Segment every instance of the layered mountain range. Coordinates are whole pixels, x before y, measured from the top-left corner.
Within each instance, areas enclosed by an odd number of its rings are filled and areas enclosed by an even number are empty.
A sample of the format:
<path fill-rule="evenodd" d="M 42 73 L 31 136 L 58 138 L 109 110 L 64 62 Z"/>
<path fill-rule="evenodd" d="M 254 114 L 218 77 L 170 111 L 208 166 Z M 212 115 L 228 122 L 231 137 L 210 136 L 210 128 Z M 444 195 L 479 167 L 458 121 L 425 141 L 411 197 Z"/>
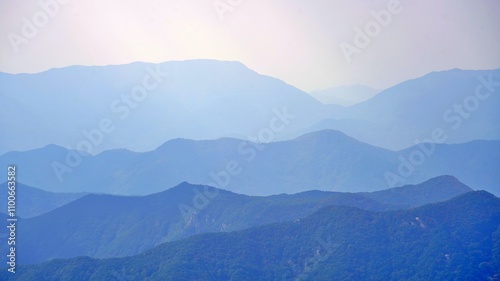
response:
<path fill-rule="evenodd" d="M 500 143 L 500 69 L 475 71 L 455 69 L 432 73 L 398 84 L 379 92 L 363 86 L 344 87 L 308 94 L 275 78 L 257 73 L 240 63 L 209 60 L 189 60 L 155 64 L 138 62 L 125 65 L 64 67 L 34 74 L 0 74 L 0 134 L 0 166 L 16 165 L 16 228 L 0 232 L 2 240 L 14 235 L 16 239 L 15 251 L 6 243 L 0 244 L 1 253 L 16 253 L 16 274 L 0 271 L 0 280 L 500 280 L 500 198 Z M 7 208 L 14 196 L 4 192 L 0 194 L 0 220 L 7 221 Z M 7 190 L 5 179 L 0 182 L 0 189 Z M 5 266 L 8 256 L 2 254 L 0 260 Z"/>
<path fill-rule="evenodd" d="M 0 104 L 4 105 L 0 115 L 0 128 L 11 137 L 0 140 L 0 153 L 29 150 L 51 144 L 86 151 L 93 154 L 110 149 L 123 148 L 135 151 L 153 150 L 169 139 L 181 138 L 198 139 L 213 139 L 228 137 L 243 139 L 256 138 L 263 142 L 293 138 L 308 132 L 324 129 L 336 129 L 364 142 L 389 149 L 400 150 L 432 138 L 433 132 L 437 127 L 446 133 L 445 143 L 461 143 L 476 140 L 500 140 L 499 113 L 500 98 L 497 94 L 500 82 L 500 70 L 472 71 L 456 69 L 431 73 L 422 77 L 400 83 L 383 91 L 366 101 L 346 108 L 332 105 L 323 105 L 306 93 L 277 79 L 256 73 L 240 63 L 208 60 L 168 61 L 160 64 L 137 63 L 108 66 L 76 66 L 54 69 L 35 74 L 12 74 L 0 73 Z M 276 115 L 289 117 L 283 125 L 273 121 Z"/>
<path fill-rule="evenodd" d="M 20 220 L 17 234 L 20 241 L 18 248 L 21 263 L 37 263 L 56 258 L 67 258 L 79 256 L 88 256 L 100 258 L 127 256 L 141 253 L 164 242 L 176 240 L 198 234 L 212 232 L 231 232 L 256 226 L 300 219 L 328 205 L 349 206 L 372 211 L 384 211 L 405 209 L 432 203 L 444 201 L 472 190 L 451 176 L 441 176 L 417 185 L 411 185 L 370 193 L 346 193 L 317 191 L 310 191 L 289 195 L 284 194 L 265 197 L 247 196 L 212 187 L 183 183 L 159 193 L 139 197 L 135 196 L 120 196 L 91 194 L 73 200 L 62 206 L 53 206 L 51 210 L 34 217 Z M 22 196 L 27 199 L 41 192 L 32 188 L 23 190 Z M 60 194 L 59 198 L 66 198 L 67 194 Z M 7 251 L 6 245 L 2 245 L 0 249 Z M 25 208 L 19 204 L 18 209 Z"/>
<path fill-rule="evenodd" d="M 411 183 L 415 184 L 440 175 L 452 175 L 474 189 L 482 189 L 500 195 L 500 141 L 477 141 L 461 144 L 422 144 L 400 151 L 391 151 L 360 142 L 338 131 L 325 130 L 304 135 L 292 140 L 261 144 L 248 141 L 228 138 L 206 141 L 179 139 L 169 141 L 152 151 L 140 153 L 126 150 L 109 150 L 94 156 L 52 145 L 25 152 L 9 152 L 0 157 L 0 165 L 15 163 L 20 166 L 20 182 L 52 192 L 86 192 L 131 195 L 147 194 L 158 192 L 184 181 L 200 184 L 205 184 L 249 195 L 269 195 L 283 193 L 293 193 L 315 189 L 330 191 L 374 191 Z"/>
<path fill-rule="evenodd" d="M 20 266 L 16 275 L 0 272 L 3 280 L 55 279 L 60 280 L 279 280 L 387 280 L 418 279 L 432 280 L 469 279 L 487 280 L 499 277 L 500 217 L 500 199 L 484 191 L 477 191 L 464 194 L 447 201 L 406 210 L 379 212 L 364 210 L 350 206 L 333 205 L 324 207 L 303 218 L 292 221 L 265 225 L 228 233 L 208 233 L 173 242 L 167 242 L 141 254 L 121 258 L 99 259 L 84 257 L 63 260 L 59 259 L 37 265 Z"/>

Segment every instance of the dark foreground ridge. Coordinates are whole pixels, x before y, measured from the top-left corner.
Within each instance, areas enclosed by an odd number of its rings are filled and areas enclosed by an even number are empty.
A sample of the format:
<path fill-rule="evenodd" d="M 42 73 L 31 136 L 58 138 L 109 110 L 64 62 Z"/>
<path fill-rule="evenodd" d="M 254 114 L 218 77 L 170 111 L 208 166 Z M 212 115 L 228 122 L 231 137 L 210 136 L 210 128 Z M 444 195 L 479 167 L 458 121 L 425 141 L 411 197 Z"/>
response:
<path fill-rule="evenodd" d="M 500 275 L 500 199 L 484 191 L 474 191 L 444 202 L 427 205 L 415 209 L 383 212 L 374 212 L 346 206 L 327 206 L 303 219 L 257 227 L 238 232 L 202 234 L 176 242 L 168 242 L 137 256 L 99 260 L 83 257 L 64 260 L 56 260 L 38 265 L 19 267 L 15 278 L 6 273 L 1 274 L 2 280 L 146 280 L 229 280 L 328 280 L 487 280 Z"/>
<path fill-rule="evenodd" d="M 57 258 L 70 258 L 80 256 L 103 258 L 121 257 L 139 254 L 164 242 L 179 240 L 193 235 L 210 232 L 225 232 L 241 230 L 260 225 L 290 221 L 302 218 L 325 206 L 332 205 L 350 206 L 372 211 L 379 211 L 403 209 L 446 200 L 472 190 L 451 176 L 441 176 L 414 186 L 409 186 L 372 193 L 348 193 L 317 191 L 311 191 L 290 195 L 283 194 L 266 197 L 247 196 L 205 186 L 183 183 L 159 193 L 143 196 L 88 195 L 40 216 L 19 221 L 18 235 L 23 239 L 17 248 L 20 257 L 17 264 L 38 263 Z M 7 252 L 6 244 L 0 246 L 0 250 Z"/>

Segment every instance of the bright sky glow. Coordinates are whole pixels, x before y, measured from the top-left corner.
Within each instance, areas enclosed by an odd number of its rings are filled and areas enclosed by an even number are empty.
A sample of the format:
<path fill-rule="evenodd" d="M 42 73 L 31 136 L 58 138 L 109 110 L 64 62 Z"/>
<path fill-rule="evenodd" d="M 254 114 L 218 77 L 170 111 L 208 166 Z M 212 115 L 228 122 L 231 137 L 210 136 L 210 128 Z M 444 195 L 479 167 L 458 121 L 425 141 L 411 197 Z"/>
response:
<path fill-rule="evenodd" d="M 390 22 L 373 37 L 368 45 L 353 55 L 349 64 L 339 46 L 343 41 L 354 46 L 355 26 L 364 29 L 369 22 L 374 20 L 372 12 L 377 12 L 398 1 L 392 0 L 347 0 L 343 1 L 265 0 L 151 0 L 137 1 L 125 0 L 87 1 L 65 0 L 66 4 L 51 5 L 53 14 L 44 24 L 42 16 L 38 18 L 40 26 L 36 32 L 28 33 L 32 38 L 23 35 L 24 17 L 33 23 L 33 17 L 43 11 L 41 3 L 60 3 L 55 0 L 38 0 L 14 1 L 0 0 L 0 71 L 10 73 L 40 72 L 52 68 L 73 65 L 96 65 L 123 64 L 135 61 L 157 62 L 201 58 L 240 61 L 257 72 L 278 78 L 305 91 L 352 84 L 362 84 L 381 89 L 402 81 L 420 76 L 429 72 L 454 68 L 471 69 L 487 69 L 500 68 L 500 1 L 486 0 L 399 1 L 400 12 L 391 16 Z M 214 7 L 214 3 L 223 3 L 232 9 L 220 14 Z M 13 44 L 13 35 L 24 38 L 22 43 Z"/>

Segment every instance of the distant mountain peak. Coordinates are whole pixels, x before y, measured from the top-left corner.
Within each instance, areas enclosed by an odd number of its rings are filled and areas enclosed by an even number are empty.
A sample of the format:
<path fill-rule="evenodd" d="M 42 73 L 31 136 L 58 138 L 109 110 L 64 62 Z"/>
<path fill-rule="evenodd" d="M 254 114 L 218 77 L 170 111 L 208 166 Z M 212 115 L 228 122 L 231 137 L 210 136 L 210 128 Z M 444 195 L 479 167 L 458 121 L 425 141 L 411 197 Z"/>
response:
<path fill-rule="evenodd" d="M 167 191 L 169 190 L 180 189 L 178 190 L 183 189 L 189 188 L 203 186 L 201 185 L 193 184 L 187 181 L 183 181 L 177 185 L 166 190 Z"/>
<path fill-rule="evenodd" d="M 176 197 L 178 196 L 185 197 L 183 196 L 192 197 L 199 193 L 218 194 L 224 193 L 227 194 L 231 193 L 236 195 L 236 193 L 231 192 L 226 190 L 217 188 L 209 185 L 198 184 L 194 184 L 187 181 L 184 181 L 173 187 L 167 189 L 158 193 L 154 193 L 146 196 L 154 197 L 159 195 L 159 194 Z M 238 195 L 241 196 L 246 196 L 244 195 Z"/>
<path fill-rule="evenodd" d="M 296 138 L 296 139 L 315 138 L 333 138 L 331 137 L 340 138 L 349 138 L 353 139 L 344 133 L 338 130 L 326 129 L 322 130 L 316 131 L 309 133 L 307 133 L 303 135 Z"/>
<path fill-rule="evenodd" d="M 56 154 L 67 153 L 68 149 L 58 145 L 54 144 L 49 144 L 42 147 L 32 149 L 24 150 L 16 150 L 8 152 L 0 156 L 5 156 L 10 154 L 25 153 L 37 153 Z"/>
<path fill-rule="evenodd" d="M 468 192 L 473 191 L 470 187 L 464 184 L 459 180 L 455 177 L 450 175 L 441 175 L 443 176 L 438 176 L 427 180 L 419 184 L 413 185 L 407 185 L 393 188 L 388 190 L 394 190 L 392 191 L 407 189 L 405 190 L 409 190 L 418 188 L 420 190 L 427 190 L 430 192 L 438 193 L 441 192 L 459 192 L 464 193 Z"/>
<path fill-rule="evenodd" d="M 472 189 L 461 182 L 453 176 L 445 175 L 432 178 L 422 183 L 414 185 L 406 185 L 385 190 L 369 193 L 365 193 L 367 197 L 389 204 L 399 204 L 392 199 L 388 194 L 397 194 L 407 199 L 413 206 L 423 205 L 422 202 L 430 203 L 431 202 L 439 202 L 473 191 Z"/>
<path fill-rule="evenodd" d="M 323 130 L 316 131 L 308 133 L 307 133 L 296 138 L 295 140 L 298 141 L 319 141 L 336 142 L 334 143 L 343 142 L 350 142 L 358 144 L 362 144 L 359 141 L 353 138 L 338 130 L 325 129 Z"/>
<path fill-rule="evenodd" d="M 440 182 L 453 183 L 461 185 L 466 186 L 455 177 L 456 176 L 450 175 L 442 175 L 430 179 L 424 182 L 423 183 L 423 184 L 431 182 Z M 470 191 L 474 191 L 471 188 L 467 187 Z"/>

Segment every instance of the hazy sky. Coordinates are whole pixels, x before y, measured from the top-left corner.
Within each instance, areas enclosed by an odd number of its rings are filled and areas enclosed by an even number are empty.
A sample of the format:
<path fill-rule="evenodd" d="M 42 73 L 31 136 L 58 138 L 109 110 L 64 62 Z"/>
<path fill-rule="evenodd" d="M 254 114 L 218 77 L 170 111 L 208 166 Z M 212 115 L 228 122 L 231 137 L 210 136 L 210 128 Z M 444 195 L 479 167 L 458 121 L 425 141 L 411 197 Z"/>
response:
<path fill-rule="evenodd" d="M 123 64 L 134 61 L 156 62 L 202 58 L 240 61 L 257 72 L 278 78 L 305 91 L 352 84 L 362 84 L 381 89 L 407 79 L 417 77 L 432 71 L 455 68 L 472 69 L 485 69 L 500 68 L 500 0 L 413 0 L 390 1 L 348 0 L 343 1 L 325 0 L 144 0 L 140 1 L 122 0 L 66 0 L 61 4 L 55 0 L 23 1 L 0 0 L 0 71 L 9 73 L 38 72 L 52 68 L 73 65 L 94 65 Z M 356 27 L 364 31 L 368 26 L 372 32 L 369 44 L 355 44 Z M 372 13 L 388 9 L 388 5 L 392 7 L 391 19 L 376 25 Z M 342 41 L 357 48 L 348 62 L 340 47 Z M 52 3 L 46 13 L 41 3 Z"/>

